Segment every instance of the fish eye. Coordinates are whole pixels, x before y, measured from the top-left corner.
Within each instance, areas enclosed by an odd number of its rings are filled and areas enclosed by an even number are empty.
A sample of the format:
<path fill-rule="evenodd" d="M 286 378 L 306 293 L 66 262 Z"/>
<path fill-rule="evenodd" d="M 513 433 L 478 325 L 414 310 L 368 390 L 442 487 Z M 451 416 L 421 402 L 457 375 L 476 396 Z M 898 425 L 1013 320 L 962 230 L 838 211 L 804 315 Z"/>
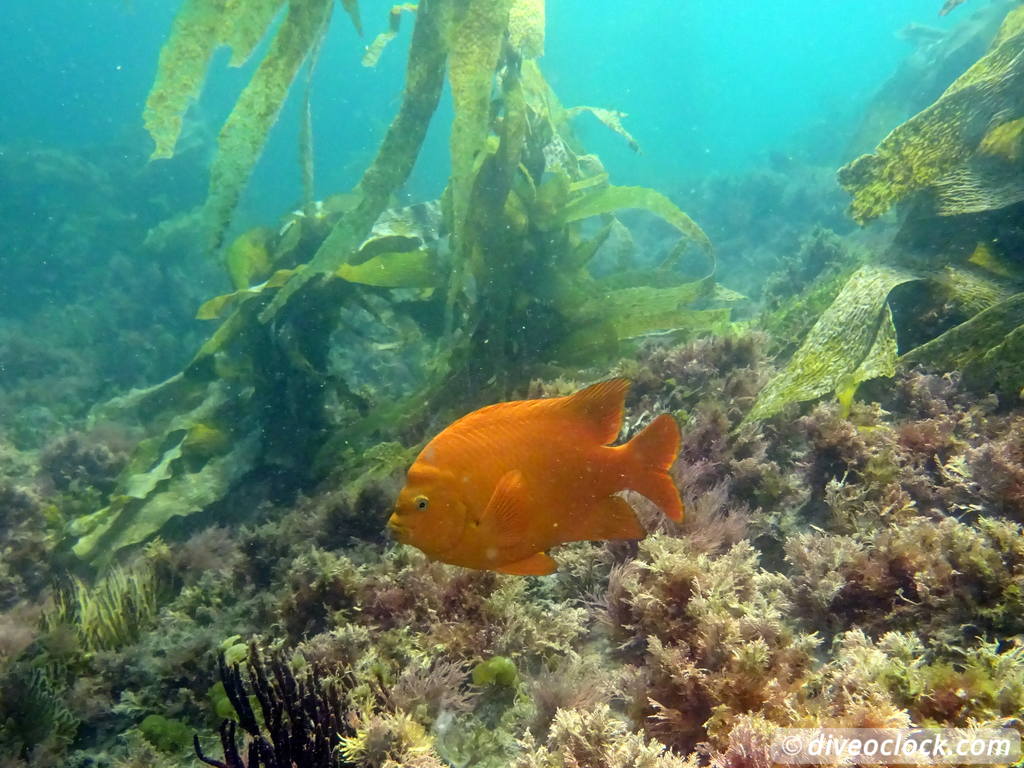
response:
<path fill-rule="evenodd" d="M 419 496 L 414 499 L 414 501 L 417 509 L 422 511 L 427 509 L 429 505 L 429 499 L 425 496 Z"/>

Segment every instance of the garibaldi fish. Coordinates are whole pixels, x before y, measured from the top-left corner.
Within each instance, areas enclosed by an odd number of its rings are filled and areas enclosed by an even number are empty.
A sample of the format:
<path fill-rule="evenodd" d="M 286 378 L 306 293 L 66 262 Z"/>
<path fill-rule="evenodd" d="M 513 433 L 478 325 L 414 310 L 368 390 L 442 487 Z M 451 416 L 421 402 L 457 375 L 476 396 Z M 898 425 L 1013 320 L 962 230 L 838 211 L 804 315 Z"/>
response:
<path fill-rule="evenodd" d="M 622 426 L 629 379 L 619 378 L 600 382 L 569 396 L 499 403 L 479 409 L 455 421 L 427 444 L 411 467 L 388 526 L 396 540 L 417 547 L 432 559 L 470 568 L 526 575 L 549 574 L 557 567 L 545 551 L 562 543 L 584 540 L 641 539 L 646 535 L 631 506 L 617 492 L 631 489 L 650 499 L 672 520 L 681 521 L 684 507 L 668 471 L 677 456 L 680 442 L 679 426 L 670 414 L 662 414 L 626 444 L 613 446 Z"/>

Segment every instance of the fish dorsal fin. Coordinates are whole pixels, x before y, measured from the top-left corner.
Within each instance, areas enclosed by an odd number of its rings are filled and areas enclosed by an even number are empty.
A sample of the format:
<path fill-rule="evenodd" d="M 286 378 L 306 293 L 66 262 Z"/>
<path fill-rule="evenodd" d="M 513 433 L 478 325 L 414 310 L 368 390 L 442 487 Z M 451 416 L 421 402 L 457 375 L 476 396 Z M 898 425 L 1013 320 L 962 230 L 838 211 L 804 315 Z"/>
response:
<path fill-rule="evenodd" d="M 500 549 L 521 543 L 529 525 L 528 495 L 522 472 L 517 469 L 507 471 L 498 482 L 482 515 L 481 522 L 495 545 Z"/>
<path fill-rule="evenodd" d="M 543 552 L 540 552 L 522 560 L 500 566 L 494 569 L 500 572 L 517 575 L 546 575 L 554 572 L 557 568 L 556 562 L 549 556 Z"/>
<path fill-rule="evenodd" d="M 616 440 L 620 432 L 624 415 L 625 398 L 631 384 L 630 380 L 625 378 L 616 378 L 597 383 L 569 396 L 558 399 L 556 407 L 585 429 L 601 445 L 608 445 Z"/>

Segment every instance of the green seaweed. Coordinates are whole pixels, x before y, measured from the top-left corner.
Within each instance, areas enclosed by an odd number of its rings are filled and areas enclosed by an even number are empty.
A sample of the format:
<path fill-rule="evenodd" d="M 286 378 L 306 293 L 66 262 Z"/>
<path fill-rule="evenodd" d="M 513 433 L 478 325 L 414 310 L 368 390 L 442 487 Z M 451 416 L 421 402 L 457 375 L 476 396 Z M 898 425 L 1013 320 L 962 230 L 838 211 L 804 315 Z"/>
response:
<path fill-rule="evenodd" d="M 695 333 L 729 329 L 729 304 L 741 298 L 715 285 L 710 241 L 700 228 L 666 197 L 646 188 L 610 186 L 597 158 L 581 154 L 566 115 L 533 60 L 543 47 L 543 4 L 530 0 L 438 0 L 417 5 L 401 106 L 373 161 L 340 206 L 333 198 L 287 217 L 283 225 L 244 235 L 230 260 L 235 291 L 205 301 L 197 315 L 221 322 L 180 375 L 107 409 L 123 418 L 145 419 L 153 436 L 141 444 L 105 508 L 71 521 L 74 554 L 99 566 L 185 518 L 213 508 L 245 475 L 263 466 L 283 466 L 314 479 L 340 466 L 359 474 L 372 445 L 450 406 L 454 381 L 469 378 L 483 391 L 519 385 L 539 365 L 573 357 L 582 364 L 616 353 L 623 341 L 654 333 Z M 305 58 L 314 54 L 329 13 L 313 0 L 293 2 L 256 74 L 225 126 L 209 202 L 224 224 L 282 96 Z M 591 276 L 588 265 L 616 224 L 613 213 L 622 208 L 647 208 L 680 230 L 680 242 L 659 269 L 637 272 L 630 284 L 606 283 Z M 389 212 L 387 205 L 410 174 L 438 102 L 447 71 L 456 107 L 451 136 L 452 176 L 442 204 L 443 224 L 434 224 L 437 208 Z M 338 333 L 362 345 L 368 321 L 396 329 L 397 343 L 430 350 L 408 382 L 378 391 L 338 364 Z M 695 242 L 712 262 L 705 278 L 687 283 L 676 270 L 680 253 Z M 586 236 L 592 216 L 606 220 L 597 236 Z M 445 226 L 450 248 L 439 248 L 439 233 Z M 250 125 L 247 115 L 258 106 L 260 120 Z"/>
<path fill-rule="evenodd" d="M 231 48 L 230 67 L 240 67 L 249 60 L 259 43 L 266 35 L 272 22 L 285 4 L 286 0 L 225 0 L 222 6 L 220 22 L 220 42 Z"/>
<path fill-rule="evenodd" d="M 161 531 L 168 522 L 177 517 L 186 517 L 203 511 L 222 498 L 250 469 L 259 453 L 259 438 L 256 433 L 234 442 L 229 453 L 209 459 L 200 470 L 177 472 L 167 479 L 165 484 L 142 499 L 119 497 L 118 501 L 100 512 L 102 519 L 94 520 L 86 533 L 81 533 L 72 551 L 81 559 L 100 564 L 106 563 L 121 549 L 145 542 Z"/>
<path fill-rule="evenodd" d="M 567 205 L 561 212 L 560 219 L 563 223 L 567 223 L 602 214 L 630 208 L 639 208 L 647 210 L 659 216 L 706 251 L 711 251 L 711 241 L 699 226 L 664 195 L 652 189 L 637 187 L 625 187 L 607 186 L 580 197 Z"/>
<path fill-rule="evenodd" d="M 417 5 L 413 3 L 404 3 L 393 6 L 389 13 L 388 29 L 384 32 L 379 33 L 367 47 L 361 62 L 365 67 L 375 67 L 387 45 L 396 37 L 400 29 L 401 17 L 404 12 L 414 13 L 417 9 Z"/>
<path fill-rule="evenodd" d="M 406 72 L 406 86 L 399 111 L 389 128 L 374 160 L 364 173 L 354 192 L 355 204 L 334 226 L 302 273 L 293 277 L 260 313 L 260 322 L 268 323 L 287 305 L 291 298 L 317 278 L 333 274 L 355 255 L 395 191 L 407 180 L 418 155 L 431 119 L 439 101 L 443 84 L 447 53 L 443 43 L 439 4 L 429 3 L 418 9 Z"/>
<path fill-rule="evenodd" d="M 730 309 L 692 309 L 687 306 L 704 296 L 713 295 L 714 283 L 706 279 L 673 287 L 658 288 L 647 286 L 629 287 L 600 293 L 584 301 L 570 315 L 576 324 L 606 323 L 619 341 L 656 333 L 662 333 L 686 329 L 722 332 L 728 325 Z"/>
<path fill-rule="evenodd" d="M 193 729 L 186 723 L 157 714 L 150 714 L 139 723 L 139 728 L 145 739 L 159 751 L 172 754 L 186 750 L 191 746 Z"/>
<path fill-rule="evenodd" d="M 216 456 L 187 450 L 189 435 L 196 426 L 221 418 L 228 400 L 224 385 L 209 387 L 207 396 L 198 406 L 171 419 L 163 435 L 144 442 L 123 474 L 108 506 L 89 515 L 72 520 L 67 531 L 77 539 L 72 549 L 79 558 L 98 564 L 107 564 L 122 549 L 145 542 L 161 530 L 172 518 L 193 515 L 219 500 L 252 465 L 259 452 L 260 442 L 257 432 L 232 438 Z"/>
<path fill-rule="evenodd" d="M 514 0 L 509 10 L 508 37 L 510 46 L 525 58 L 535 59 L 543 55 L 545 36 L 545 0 Z"/>
<path fill-rule="evenodd" d="M 186 0 L 175 19 L 171 34 L 161 52 L 156 79 L 148 96 L 143 117 L 146 128 L 155 142 L 152 159 L 172 157 L 181 129 L 184 112 L 197 97 L 202 86 L 210 59 L 220 40 L 222 3 L 217 0 Z"/>
<path fill-rule="evenodd" d="M 964 368 L 964 380 L 966 385 L 972 387 L 977 391 L 993 392 L 999 394 L 1011 403 L 1024 399 L 1024 332 L 1024 323 L 1007 334 L 1000 343 L 985 352 L 982 356 Z"/>
<path fill-rule="evenodd" d="M 447 6 L 445 34 L 449 54 L 448 75 L 455 112 L 450 134 L 451 176 L 449 184 L 452 248 L 455 258 L 448 291 L 448 326 L 452 323 L 453 304 L 463 288 L 464 266 L 475 257 L 473 236 L 469 229 L 470 206 L 475 180 L 487 155 L 485 151 L 491 126 L 491 101 L 496 70 L 508 24 L 511 0 L 455 0 Z"/>
<path fill-rule="evenodd" d="M 910 351 L 901 358 L 901 362 L 907 364 L 922 363 L 941 370 L 962 369 L 1003 342 L 1007 335 L 1024 324 L 1024 293 L 1019 293 L 980 312 L 965 322 L 950 329 L 936 338 Z"/>
<path fill-rule="evenodd" d="M 238 717 L 237 713 L 228 696 L 224 685 L 222 681 L 217 681 L 207 690 L 207 700 L 211 707 L 215 716 L 221 721 L 228 720 L 233 720 L 237 721 Z"/>
<path fill-rule="evenodd" d="M 971 316 L 996 305 L 1010 298 L 1015 291 L 1013 283 L 1001 277 L 981 270 L 969 263 L 964 265 L 947 264 L 939 272 L 932 272 L 929 276 L 944 300 L 964 314 Z"/>
<path fill-rule="evenodd" d="M 408 252 L 388 252 L 379 254 L 359 264 L 343 264 L 336 273 L 337 276 L 349 282 L 365 285 L 390 288 L 411 287 L 428 288 L 438 284 L 439 278 L 433 253 L 425 248 Z"/>
<path fill-rule="evenodd" d="M 255 228 L 244 233 L 236 238 L 225 252 L 225 264 L 234 289 L 244 289 L 270 275 L 271 263 L 267 245 L 272 233 L 267 228 Z"/>
<path fill-rule="evenodd" d="M 207 320 L 220 318 L 229 310 L 235 308 L 249 298 L 260 296 L 269 291 L 280 287 L 294 274 L 295 270 L 279 270 L 264 282 L 258 285 L 247 287 L 209 299 L 200 306 L 196 313 L 196 319 Z"/>
<path fill-rule="evenodd" d="M 623 125 L 621 120 L 629 115 L 619 111 L 587 106 L 576 106 L 567 110 L 569 118 L 573 118 L 585 112 L 591 114 L 610 130 L 619 135 L 626 141 L 631 150 L 638 153 L 640 149 L 639 143 Z"/>
<path fill-rule="evenodd" d="M 43 625 L 52 634 L 62 627 L 72 629 L 81 648 L 87 652 L 112 651 L 134 643 L 155 621 L 161 600 L 167 596 L 168 580 L 159 563 L 167 549 L 158 541 L 148 546 L 144 556 L 128 567 L 116 565 L 110 568 L 104 576 L 91 586 L 77 578 L 72 578 L 56 596 L 52 610 L 45 615 Z"/>
<path fill-rule="evenodd" d="M 515 664 L 510 658 L 503 656 L 495 656 L 477 664 L 473 669 L 471 675 L 473 684 L 479 686 L 487 686 L 491 685 L 509 687 L 515 687 L 519 681 L 519 674 Z"/>

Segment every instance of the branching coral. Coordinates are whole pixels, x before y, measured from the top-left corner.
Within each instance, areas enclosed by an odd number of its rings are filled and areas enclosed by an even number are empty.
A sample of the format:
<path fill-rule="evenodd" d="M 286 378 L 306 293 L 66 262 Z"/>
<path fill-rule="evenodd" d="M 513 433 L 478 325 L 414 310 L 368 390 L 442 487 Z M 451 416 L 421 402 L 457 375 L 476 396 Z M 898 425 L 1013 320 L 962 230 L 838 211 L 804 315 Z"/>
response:
<path fill-rule="evenodd" d="M 220 731 L 224 762 L 204 756 L 198 736 L 194 738 L 196 753 L 203 762 L 223 768 L 318 768 L 331 764 L 336 752 L 353 731 L 343 693 L 336 682 L 325 680 L 317 666 L 308 666 L 304 673 L 296 674 L 279 654 L 266 659 L 254 643 L 247 658 L 248 684 L 237 667 L 227 666 L 222 655 L 219 660 L 220 674 L 225 690 L 238 717 L 238 724 L 250 737 L 245 758 L 239 752 L 235 737 L 236 725 L 234 720 L 223 720 Z M 250 691 L 259 706 L 259 718 L 250 702 Z"/>

